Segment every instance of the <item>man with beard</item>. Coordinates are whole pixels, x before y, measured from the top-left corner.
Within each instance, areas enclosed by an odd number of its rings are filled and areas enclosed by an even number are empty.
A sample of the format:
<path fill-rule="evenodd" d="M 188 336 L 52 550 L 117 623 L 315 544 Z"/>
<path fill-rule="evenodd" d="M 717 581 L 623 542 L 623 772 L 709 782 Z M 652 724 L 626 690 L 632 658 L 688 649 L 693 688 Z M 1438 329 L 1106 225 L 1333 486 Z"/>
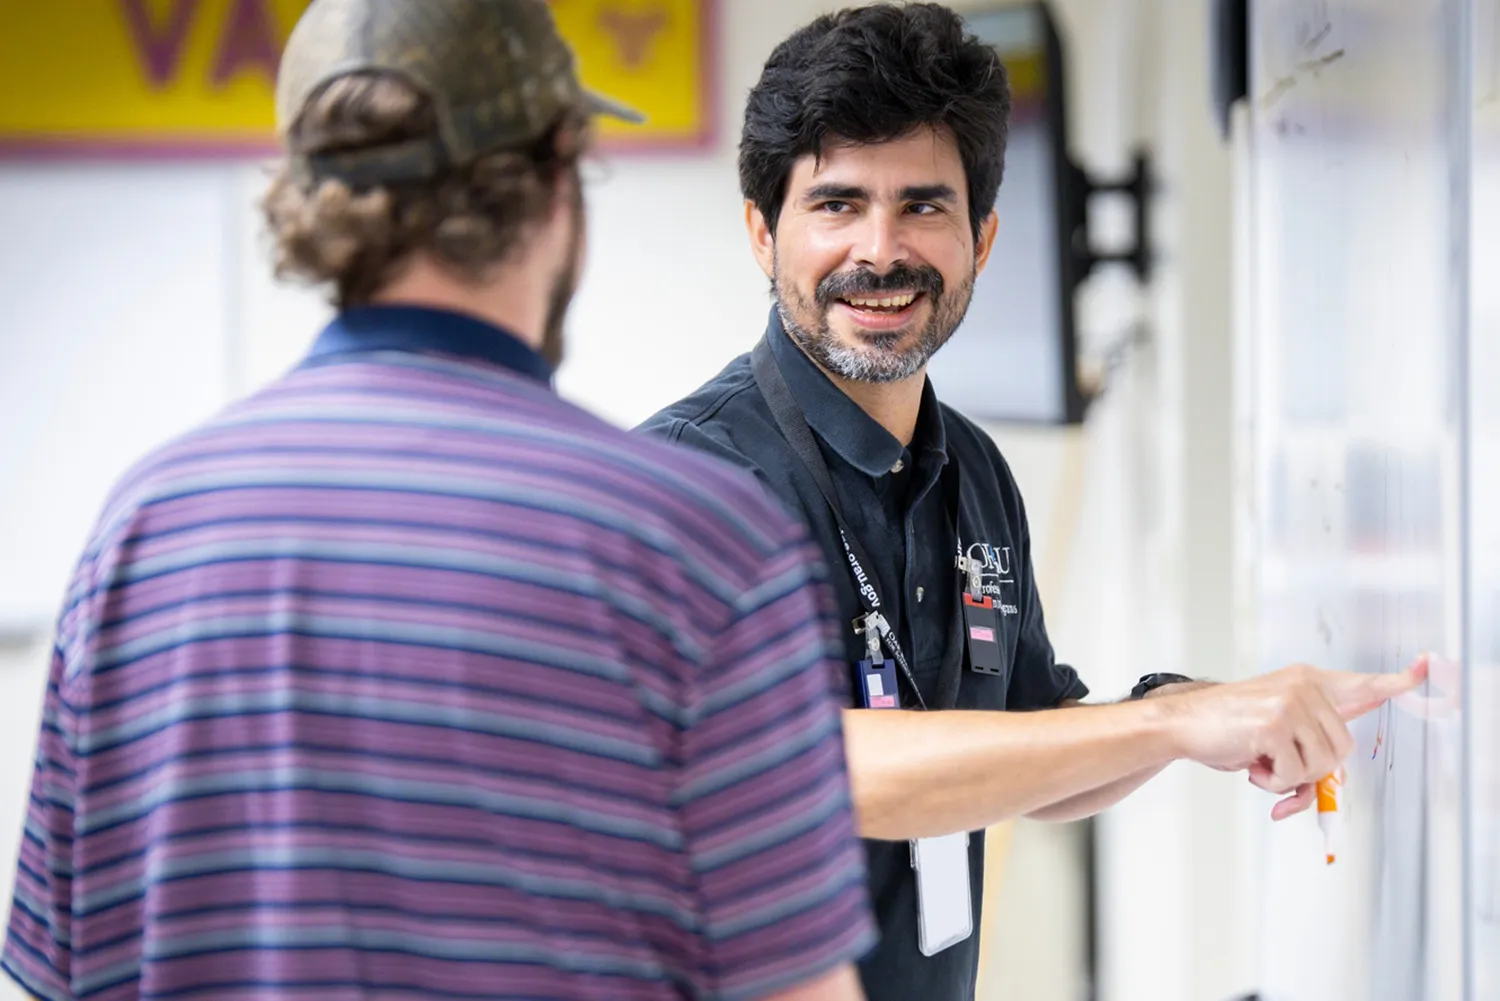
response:
<path fill-rule="evenodd" d="M 1248 773 L 1253 783 L 1287 797 L 1272 812 L 1278 820 L 1308 808 L 1317 781 L 1354 747 L 1345 722 L 1420 682 L 1426 665 L 1379 678 L 1293 667 L 1249 682 L 1219 685 L 1151 674 L 1124 703 L 1077 708 L 1087 691 L 1072 668 L 1055 662 L 1038 599 L 1023 501 L 993 440 L 935 398 L 924 367 L 959 326 L 998 231 L 993 208 L 1001 178 L 1009 108 L 1007 76 L 994 50 L 966 32 L 959 16 L 940 5 L 880 3 L 819 18 L 776 48 L 748 99 L 739 160 L 750 246 L 771 281 L 775 304 L 764 340 L 700 390 L 649 420 L 644 429 L 741 464 L 807 521 L 833 567 L 854 704 L 845 714 L 846 754 L 881 939 L 861 964 L 861 980 L 871 1001 L 958 1001 L 973 998 L 985 827 L 1019 815 L 1061 820 L 1087 816 L 1115 803 L 1175 759 Z"/>
<path fill-rule="evenodd" d="M 282 271 L 332 286 L 339 310 L 298 370 L 145 461 L 115 491 L 77 569 L 59 629 L 3 967 L 35 997 L 517 998 L 653 1001 L 707 998 L 859 1001 L 853 962 L 873 941 L 861 852 L 850 813 L 821 563 L 805 532 L 738 469 L 614 429 L 557 399 L 549 384 L 583 245 L 578 163 L 592 115 L 629 113 L 582 91 L 544 0 L 313 0 L 289 41 L 278 79 L 278 115 L 289 151 L 265 201 Z"/>

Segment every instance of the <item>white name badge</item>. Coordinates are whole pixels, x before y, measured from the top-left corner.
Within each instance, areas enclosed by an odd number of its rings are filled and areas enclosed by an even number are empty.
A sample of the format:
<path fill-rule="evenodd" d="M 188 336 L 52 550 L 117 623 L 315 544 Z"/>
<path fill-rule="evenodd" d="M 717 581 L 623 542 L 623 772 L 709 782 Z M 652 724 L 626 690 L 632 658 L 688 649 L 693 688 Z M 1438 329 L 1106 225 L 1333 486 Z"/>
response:
<path fill-rule="evenodd" d="M 911 841 L 912 861 L 917 881 L 919 947 L 923 955 L 932 956 L 968 938 L 974 932 L 967 831 L 951 835 Z"/>

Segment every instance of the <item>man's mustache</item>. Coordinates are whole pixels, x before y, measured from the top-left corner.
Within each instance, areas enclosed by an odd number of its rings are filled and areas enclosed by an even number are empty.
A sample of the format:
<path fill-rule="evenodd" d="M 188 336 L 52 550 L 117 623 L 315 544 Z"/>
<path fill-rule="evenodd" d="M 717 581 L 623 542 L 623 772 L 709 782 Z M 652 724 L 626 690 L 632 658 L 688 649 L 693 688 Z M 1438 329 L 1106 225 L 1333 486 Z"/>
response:
<path fill-rule="evenodd" d="M 896 292 L 928 293 L 936 297 L 942 294 L 944 287 L 942 275 L 932 266 L 914 267 L 899 265 L 883 275 L 865 268 L 829 274 L 820 282 L 815 291 L 815 300 L 821 306 L 827 306 L 836 300 L 854 297 L 869 297 Z"/>

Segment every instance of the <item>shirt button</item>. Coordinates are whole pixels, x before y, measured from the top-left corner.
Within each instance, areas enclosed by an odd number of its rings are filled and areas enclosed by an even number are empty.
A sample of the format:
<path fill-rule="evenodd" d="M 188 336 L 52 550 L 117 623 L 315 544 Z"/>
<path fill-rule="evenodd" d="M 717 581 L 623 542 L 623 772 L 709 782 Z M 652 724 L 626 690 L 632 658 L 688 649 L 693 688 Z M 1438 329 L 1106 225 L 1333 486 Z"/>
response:
<path fill-rule="evenodd" d="M 924 594 L 924 588 L 919 586 L 916 590 L 916 599 L 919 603 L 923 600 Z"/>
<path fill-rule="evenodd" d="M 904 467 L 904 460 L 898 458 L 891 469 L 891 473 L 900 473 Z"/>

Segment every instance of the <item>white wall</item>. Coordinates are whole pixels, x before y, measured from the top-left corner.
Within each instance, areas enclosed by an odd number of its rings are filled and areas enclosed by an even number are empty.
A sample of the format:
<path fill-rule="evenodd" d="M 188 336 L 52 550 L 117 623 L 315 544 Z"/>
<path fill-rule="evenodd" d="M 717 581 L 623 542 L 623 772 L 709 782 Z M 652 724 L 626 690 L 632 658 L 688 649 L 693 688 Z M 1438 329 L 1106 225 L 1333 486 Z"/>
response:
<path fill-rule="evenodd" d="M 1233 421 L 1235 290 L 1234 160 L 1230 147 L 1216 135 L 1210 110 L 1209 5 L 1160 0 L 1135 0 L 1137 88 L 1133 128 L 1153 152 L 1161 186 L 1153 219 L 1161 259 L 1149 306 L 1152 344 L 1135 373 L 1140 465 L 1134 469 L 1148 498 L 1135 509 L 1134 541 L 1145 585 L 1137 594 L 1141 624 L 1135 649 L 1140 668 L 1228 679 L 1248 674 L 1248 666 L 1237 661 L 1235 598 L 1238 569 L 1234 559 L 1235 440 Z M 1270 802 L 1240 779 L 1189 766 L 1177 766 L 1107 819 L 1103 867 L 1107 940 L 1102 1000 L 1109 1001 L 1226 1001 L 1254 990 L 1254 855 L 1249 832 L 1268 821 Z M 1175 961 L 1162 962 L 1174 943 L 1186 944 Z"/>
<path fill-rule="evenodd" d="M 1136 626 L 1132 639 L 1137 668 L 1227 679 L 1246 673 L 1235 661 L 1233 513 L 1233 166 L 1229 148 L 1216 136 L 1210 111 L 1208 5 L 1162 0 L 1128 0 L 1120 6 L 1135 29 L 1131 132 L 1153 152 L 1160 190 L 1152 220 L 1160 259 L 1149 306 L 1150 344 L 1130 373 L 1133 430 L 1123 436 L 1139 457 L 1126 472 L 1137 486 L 1125 543 L 1142 585 L 1133 591 Z M 1264 823 L 1270 807 L 1238 779 L 1192 766 L 1176 766 L 1105 818 L 1101 835 L 1102 921 L 1110 931 L 1105 937 L 1101 1001 L 1225 1001 L 1253 990 L 1252 856 L 1246 833 L 1253 823 Z"/>
<path fill-rule="evenodd" d="M 1146 301 L 1125 280 L 1104 280 L 1084 297 L 1084 336 L 1097 347 L 1144 315 L 1155 331 L 1154 346 L 1136 354 L 1081 431 L 994 429 L 1028 498 L 1042 589 L 1059 656 L 1078 665 L 1100 698 L 1117 698 L 1144 671 L 1189 664 L 1188 672 L 1223 676 L 1230 668 L 1227 475 L 1228 404 L 1228 161 L 1209 133 L 1202 5 L 1168 0 L 1059 0 L 1059 16 L 1071 43 L 1072 146 L 1094 169 L 1120 169 L 1134 138 L 1156 139 L 1167 191 L 1160 216 L 1167 253 L 1164 281 Z M 815 0 L 722 0 L 724 140 L 710 156 L 623 159 L 591 194 L 590 256 L 570 326 L 570 359 L 559 377 L 561 392 L 626 426 L 698 385 L 759 336 L 769 307 L 766 285 L 743 240 L 734 156 L 741 102 L 774 42 L 831 4 Z M 1101 823 L 1103 1001 L 1222 1001 L 1245 984 L 1236 893 L 1243 851 L 1235 837 L 1231 779 L 1173 771 Z M 1078 829 L 1025 824 L 999 839 L 986 933 L 984 998 L 1080 1001 L 1085 928 Z M 263 179 L 259 167 L 197 168 L 200 182 L 223 191 L 228 237 L 218 250 L 226 307 L 203 317 L 201 336 L 221 344 L 226 370 L 219 384 L 178 415 L 184 422 L 275 375 L 296 361 L 328 311 L 314 294 L 272 285 L 252 205 Z M 83 295 L 107 312 L 138 292 L 128 264 L 141 246 L 137 232 L 100 225 L 91 237 L 96 255 L 85 276 L 74 271 L 72 246 L 39 241 L 26 287 L 0 277 L 0 349 L 22 336 L 64 342 L 78 335 L 45 307 Z M 46 640 L 0 650 L 0 860 L 13 859 L 29 770 Z M 117 170 L 40 183 L 38 168 L 0 169 L 0 218 L 67 210 L 66 182 L 97 190 L 131 175 Z M 25 447 L 62 463 L 54 477 L 94 509 L 108 462 L 69 468 L 57 421 L 49 421 Z M 0 511 L 11 501 L 47 515 L 46 498 L 6 465 L 15 437 L 0 441 Z M 0 583 L 48 578 L 44 591 L 59 593 L 66 565 L 22 568 L 0 560 Z M 103 427 L 112 417 L 82 401 L 70 416 L 76 425 Z M 161 233 L 188 231 L 192 221 L 169 213 L 158 221 Z M 13 428 L 20 417 L 12 400 L 0 397 L 0 421 Z M 18 326 L 13 304 L 24 298 L 37 320 Z M 11 865 L 0 861 L 0 891 L 7 902 Z M 56 535 L 81 534 L 86 526 L 59 522 Z M 152 249 L 166 267 L 173 242 Z"/>

